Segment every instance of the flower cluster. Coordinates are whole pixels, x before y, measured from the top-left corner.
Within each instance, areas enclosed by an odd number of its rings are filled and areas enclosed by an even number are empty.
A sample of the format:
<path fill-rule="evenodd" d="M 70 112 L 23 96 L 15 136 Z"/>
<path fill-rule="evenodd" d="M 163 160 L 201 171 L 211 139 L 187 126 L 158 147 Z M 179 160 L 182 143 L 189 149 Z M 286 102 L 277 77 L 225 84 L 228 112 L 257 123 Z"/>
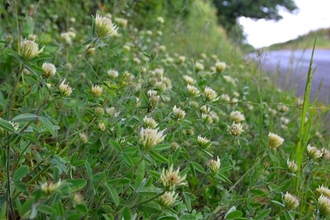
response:
<path fill-rule="evenodd" d="M 117 26 L 113 24 L 111 19 L 107 17 L 101 16 L 97 14 L 95 20 L 95 30 L 98 37 L 103 37 L 112 36 L 117 34 L 118 27 L 115 27 Z"/>
<path fill-rule="evenodd" d="M 221 165 L 221 162 L 218 156 L 217 159 L 218 160 L 214 160 L 212 159 L 207 162 L 207 166 L 214 175 L 218 173 L 219 170 Z"/>
<path fill-rule="evenodd" d="M 48 182 L 41 184 L 40 189 L 41 187 L 42 192 L 43 192 L 47 195 L 49 195 L 56 191 L 61 185 L 61 181 L 60 179 L 57 183 L 49 182 Z"/>
<path fill-rule="evenodd" d="M 284 139 L 278 135 L 274 133 L 270 132 L 269 131 L 268 138 L 268 145 L 271 150 L 275 150 L 279 148 L 278 147 L 284 142 Z"/>
<path fill-rule="evenodd" d="M 20 46 L 20 54 L 24 60 L 29 60 L 37 56 L 41 53 L 43 52 L 43 48 L 39 50 L 38 45 L 35 41 L 31 40 L 28 40 L 24 39 Z"/>
<path fill-rule="evenodd" d="M 164 140 L 165 136 L 164 134 L 163 136 L 163 131 L 160 131 L 159 133 L 158 129 L 146 128 L 142 128 L 140 132 L 140 141 L 139 141 L 144 151 L 148 151 L 149 150 L 154 146 L 160 143 Z"/>
<path fill-rule="evenodd" d="M 42 68 L 43 72 L 42 74 L 43 78 L 49 78 L 54 76 L 56 72 L 56 68 L 55 65 L 54 65 L 50 63 L 43 63 Z"/>
<path fill-rule="evenodd" d="M 287 192 L 286 191 L 286 195 L 285 193 L 283 200 L 284 200 L 285 207 L 289 210 L 291 210 L 297 208 L 299 205 L 299 200 L 294 196 Z"/>
<path fill-rule="evenodd" d="M 174 190 L 177 186 L 185 185 L 187 184 L 185 180 L 186 180 L 186 175 L 185 175 L 182 177 L 179 175 L 180 169 L 179 167 L 177 170 L 173 170 L 173 166 L 172 166 L 167 170 L 163 169 L 163 170 L 160 177 L 160 181 L 162 182 L 163 186 L 170 190 Z"/>

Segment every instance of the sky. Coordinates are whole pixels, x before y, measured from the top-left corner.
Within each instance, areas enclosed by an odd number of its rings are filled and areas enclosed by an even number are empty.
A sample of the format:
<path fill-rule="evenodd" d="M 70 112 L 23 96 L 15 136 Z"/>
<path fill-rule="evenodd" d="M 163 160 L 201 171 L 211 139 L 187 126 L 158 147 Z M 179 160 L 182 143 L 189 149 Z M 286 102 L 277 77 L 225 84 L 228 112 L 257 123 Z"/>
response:
<path fill-rule="evenodd" d="M 243 26 L 245 34 L 246 34 L 248 43 L 257 48 L 268 46 L 275 43 L 285 42 L 289 40 L 297 38 L 297 37 L 305 34 L 312 30 L 317 30 L 321 28 L 330 28 L 330 0 L 295 0 L 296 5 L 298 6 L 299 10 L 293 14 L 291 14 L 285 11 L 280 11 L 280 13 L 283 17 L 283 19 L 279 21 L 267 21 L 263 19 L 257 20 L 252 20 L 252 19 L 243 17 L 239 19 L 240 24 Z"/>

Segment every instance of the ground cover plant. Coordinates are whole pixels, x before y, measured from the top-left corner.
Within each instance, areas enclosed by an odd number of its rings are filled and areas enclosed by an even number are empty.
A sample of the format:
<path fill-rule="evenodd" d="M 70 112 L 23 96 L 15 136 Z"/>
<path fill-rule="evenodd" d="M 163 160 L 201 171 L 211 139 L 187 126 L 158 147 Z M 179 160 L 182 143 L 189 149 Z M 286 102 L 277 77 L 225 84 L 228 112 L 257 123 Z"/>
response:
<path fill-rule="evenodd" d="M 97 2 L 74 3 L 67 1 L 13 2 L 4 5 L 1 10 L 0 37 L 0 86 L 0 187 L 0 219 L 232 219 L 330 219 L 329 161 L 330 157 L 328 131 L 322 122 L 328 108 L 309 102 L 310 81 L 313 73 L 312 63 L 309 71 L 304 100 L 298 99 L 279 90 L 258 70 L 258 66 L 243 59 L 240 50 L 231 45 L 223 30 L 216 25 L 216 16 L 212 6 L 203 1 L 192 1 L 189 13 L 176 17 L 159 11 L 147 21 L 135 19 L 135 13 L 141 13 L 141 7 L 134 8 L 131 2 L 104 4 Z"/>

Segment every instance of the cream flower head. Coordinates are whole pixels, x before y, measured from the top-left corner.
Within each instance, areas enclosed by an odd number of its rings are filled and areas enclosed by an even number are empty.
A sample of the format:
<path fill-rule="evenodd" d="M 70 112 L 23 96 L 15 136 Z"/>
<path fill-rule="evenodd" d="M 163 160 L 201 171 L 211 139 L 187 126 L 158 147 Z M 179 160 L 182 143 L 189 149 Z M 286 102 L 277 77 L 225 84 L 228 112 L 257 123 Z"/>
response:
<path fill-rule="evenodd" d="M 167 170 L 163 169 L 163 170 L 160 177 L 160 181 L 162 182 L 163 186 L 170 189 L 171 190 L 175 189 L 176 186 L 184 185 L 188 184 L 185 182 L 186 176 L 185 174 L 182 178 L 179 174 L 180 168 L 176 169 L 178 170 L 173 170 L 173 165 Z"/>
<path fill-rule="evenodd" d="M 56 68 L 53 64 L 49 63 L 43 63 L 42 66 L 43 73 L 42 74 L 43 78 L 49 78 L 54 76 L 56 72 Z"/>
<path fill-rule="evenodd" d="M 285 207 L 290 210 L 293 209 L 294 209 L 299 206 L 299 200 L 294 196 L 287 192 L 285 193 L 287 194 L 285 194 L 283 199 L 285 204 Z"/>
<path fill-rule="evenodd" d="M 163 131 L 160 131 L 159 133 L 158 129 L 146 128 L 142 128 L 140 132 L 140 141 L 139 141 L 145 151 L 147 151 L 151 149 L 154 146 L 160 143 L 164 140 L 165 136 L 164 134 L 163 136 Z"/>
<path fill-rule="evenodd" d="M 101 16 L 97 14 L 95 20 L 95 30 L 98 37 L 102 37 L 113 36 L 117 34 L 118 27 L 117 26 L 113 24 L 111 19 L 107 17 Z"/>
<path fill-rule="evenodd" d="M 271 132 L 269 132 L 268 137 L 268 145 L 270 149 L 275 150 L 284 142 L 284 139 L 278 135 Z"/>
<path fill-rule="evenodd" d="M 37 56 L 44 51 L 43 50 L 44 47 L 39 50 L 38 45 L 35 41 L 25 39 L 22 43 L 21 41 L 20 50 L 20 54 L 24 60 L 29 60 Z"/>

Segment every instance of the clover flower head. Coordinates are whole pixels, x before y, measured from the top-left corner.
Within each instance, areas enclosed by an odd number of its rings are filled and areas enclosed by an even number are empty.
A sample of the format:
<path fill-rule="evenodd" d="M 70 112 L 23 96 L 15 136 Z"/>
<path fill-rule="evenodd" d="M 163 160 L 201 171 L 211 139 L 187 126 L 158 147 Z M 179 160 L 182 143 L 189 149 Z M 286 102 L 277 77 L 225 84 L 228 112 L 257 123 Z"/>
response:
<path fill-rule="evenodd" d="M 230 134 L 234 136 L 238 136 L 244 131 L 243 128 L 242 124 L 241 123 L 237 123 L 233 122 L 232 125 L 228 126 L 228 130 Z"/>
<path fill-rule="evenodd" d="M 111 19 L 107 17 L 101 16 L 97 14 L 95 20 L 95 27 L 96 33 L 98 37 L 104 37 L 117 35 L 118 26 L 117 28 L 117 26 L 113 24 Z"/>
<path fill-rule="evenodd" d="M 20 50 L 20 54 L 24 60 L 29 60 L 37 56 L 44 51 L 42 47 L 39 51 L 38 44 L 34 42 L 36 41 L 30 40 L 25 39 L 22 43 L 21 41 Z"/>
<path fill-rule="evenodd" d="M 245 116 L 239 111 L 235 111 L 231 112 L 230 116 L 231 120 L 235 122 L 236 123 L 238 123 L 245 120 Z"/>
<path fill-rule="evenodd" d="M 200 146 L 204 147 L 208 146 L 208 148 L 211 144 L 210 140 L 200 135 L 197 137 L 197 142 Z"/>
<path fill-rule="evenodd" d="M 118 75 L 119 75 L 117 70 L 109 69 L 111 70 L 108 70 L 107 74 L 113 79 L 118 77 Z"/>
<path fill-rule="evenodd" d="M 274 133 L 270 132 L 269 131 L 268 138 L 268 145 L 270 149 L 275 150 L 284 142 L 284 139 L 278 135 Z"/>
<path fill-rule="evenodd" d="M 150 150 L 152 147 L 160 143 L 164 140 L 165 136 L 164 134 L 163 136 L 163 131 L 158 131 L 158 129 L 146 128 L 142 128 L 140 132 L 140 139 L 139 141 L 143 149 L 146 151 Z"/>
<path fill-rule="evenodd" d="M 310 144 L 308 144 L 307 149 L 307 153 L 310 158 L 313 159 L 321 158 L 323 154 L 321 150 L 318 149 Z"/>
<path fill-rule="evenodd" d="M 115 20 L 121 28 L 126 28 L 128 23 L 128 20 L 123 18 L 115 18 Z"/>
<path fill-rule="evenodd" d="M 217 61 L 215 65 L 216 71 L 220 72 L 224 71 L 226 67 L 226 63 L 218 61 L 218 63 Z"/>
<path fill-rule="evenodd" d="M 97 85 L 93 85 L 91 89 L 91 92 L 94 96 L 99 97 L 101 96 L 103 92 L 103 88 L 101 86 Z"/>
<path fill-rule="evenodd" d="M 319 195 L 323 195 L 329 198 L 330 200 L 330 189 L 322 185 L 320 186 L 315 190 L 317 191 Z"/>
<path fill-rule="evenodd" d="M 61 180 L 58 181 L 58 182 L 54 184 L 54 183 L 50 181 L 51 182 L 46 182 L 42 184 L 41 185 L 40 187 L 43 192 L 48 195 L 52 194 L 55 191 L 61 186 Z"/>
<path fill-rule="evenodd" d="M 86 133 L 80 133 L 79 135 L 80 139 L 83 143 L 87 143 L 88 141 L 88 135 L 87 137 Z"/>
<path fill-rule="evenodd" d="M 166 192 L 160 197 L 160 201 L 159 201 L 161 205 L 165 207 L 169 207 L 173 205 L 175 202 L 178 196 L 174 191 L 170 191 L 172 192 Z"/>
<path fill-rule="evenodd" d="M 46 63 L 46 62 L 42 64 L 42 68 L 43 72 L 42 74 L 43 78 L 49 78 L 54 76 L 56 72 L 56 69 L 55 65 L 54 65 L 50 63 Z"/>
<path fill-rule="evenodd" d="M 294 162 L 296 161 L 290 161 L 288 158 L 287 161 L 287 165 L 288 169 L 291 173 L 295 173 L 298 169 L 298 165 Z"/>
<path fill-rule="evenodd" d="M 198 88 L 194 86 L 188 84 L 187 87 L 188 94 L 192 97 L 196 97 L 200 95 L 200 92 Z"/>
<path fill-rule="evenodd" d="M 318 199 L 318 203 L 319 207 L 320 215 L 324 217 L 329 216 L 330 216 L 330 198 L 326 197 L 325 195 L 321 195 Z"/>
<path fill-rule="evenodd" d="M 214 160 L 212 159 L 207 162 L 207 166 L 213 174 L 217 174 L 219 170 L 221 165 L 221 162 L 218 156 L 217 159 L 218 160 Z"/>
<path fill-rule="evenodd" d="M 167 170 L 163 169 L 163 170 L 160 177 L 160 181 L 162 182 L 163 186 L 171 190 L 174 190 L 176 186 L 185 185 L 187 184 L 185 180 L 186 180 L 186 175 L 185 175 L 181 177 L 179 173 L 180 169 L 179 167 L 177 170 L 173 170 L 173 165 Z"/>
<path fill-rule="evenodd" d="M 183 78 L 186 83 L 190 85 L 191 85 L 195 84 L 195 80 L 191 77 L 187 75 L 184 75 Z"/>
<path fill-rule="evenodd" d="M 284 200 L 285 207 L 290 210 L 294 209 L 299 206 L 299 200 L 294 196 L 287 192 L 286 191 L 286 195 L 285 193 L 283 200 Z"/>
<path fill-rule="evenodd" d="M 230 102 L 230 96 L 227 94 L 222 94 L 220 97 L 221 100 L 223 101 Z"/>
<path fill-rule="evenodd" d="M 216 91 L 215 91 L 211 88 L 210 87 L 206 87 L 204 90 L 204 94 L 207 100 L 210 101 L 214 101 L 216 100 L 218 95 Z"/>
<path fill-rule="evenodd" d="M 197 63 L 196 61 L 195 68 L 197 72 L 204 70 L 204 65 L 202 63 L 198 62 Z"/>
<path fill-rule="evenodd" d="M 173 109 L 173 114 L 175 118 L 179 119 L 179 120 L 184 118 L 186 114 L 186 112 L 179 107 L 174 106 Z"/>
<path fill-rule="evenodd" d="M 163 24 L 165 20 L 164 19 L 163 17 L 157 17 L 157 22 L 161 23 L 162 24 Z"/>
<path fill-rule="evenodd" d="M 145 116 L 143 119 L 143 121 L 146 127 L 152 128 L 155 129 L 158 125 L 158 123 L 152 118 Z"/>
<path fill-rule="evenodd" d="M 65 84 L 65 80 L 63 80 L 61 84 L 60 83 L 59 88 L 61 95 L 66 96 L 70 96 L 72 92 L 72 89 L 67 82 L 67 84 Z"/>

